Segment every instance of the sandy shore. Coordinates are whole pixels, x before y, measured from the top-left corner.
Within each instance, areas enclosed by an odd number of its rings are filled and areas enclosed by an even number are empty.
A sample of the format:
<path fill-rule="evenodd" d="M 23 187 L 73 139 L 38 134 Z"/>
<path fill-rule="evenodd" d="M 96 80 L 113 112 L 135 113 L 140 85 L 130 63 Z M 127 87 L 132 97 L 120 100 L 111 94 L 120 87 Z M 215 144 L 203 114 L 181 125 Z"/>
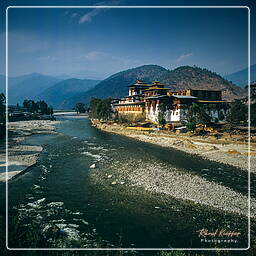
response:
<path fill-rule="evenodd" d="M 40 153 L 44 149 L 40 146 L 36 146 L 26 145 L 24 142 L 25 138 L 33 134 L 51 134 L 55 133 L 55 126 L 58 122 L 57 121 L 43 120 L 31 120 L 33 121 L 10 122 L 8 126 L 9 133 L 8 146 L 8 180 L 12 178 L 16 175 L 25 170 L 36 163 Z M 5 174 L 6 166 L 6 159 L 5 146 L 3 146 L 0 151 L 0 181 L 5 182 L 6 180 L 6 172 Z"/>
<path fill-rule="evenodd" d="M 131 138 L 165 147 L 169 147 L 192 154 L 200 155 L 206 159 L 234 166 L 246 171 L 248 171 L 248 143 L 242 140 L 241 136 L 233 136 L 226 134 L 219 139 L 213 136 L 193 136 L 186 134 L 177 134 L 169 132 L 159 131 L 149 132 L 145 131 L 131 130 L 127 129 L 125 126 L 117 124 L 110 124 L 101 123 L 97 121 L 93 121 L 93 126 L 105 131 L 127 136 Z M 251 172 L 256 173 L 256 143 L 251 143 Z"/>

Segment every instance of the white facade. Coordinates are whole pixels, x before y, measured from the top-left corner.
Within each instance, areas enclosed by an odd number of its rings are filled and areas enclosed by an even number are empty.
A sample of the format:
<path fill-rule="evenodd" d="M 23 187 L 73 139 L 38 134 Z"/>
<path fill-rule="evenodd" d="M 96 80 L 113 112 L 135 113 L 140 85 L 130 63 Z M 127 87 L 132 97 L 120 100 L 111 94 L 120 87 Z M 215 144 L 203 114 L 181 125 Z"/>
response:
<path fill-rule="evenodd" d="M 178 122 L 185 121 L 186 119 L 187 109 L 183 109 L 177 108 L 179 109 L 171 110 L 167 110 L 165 113 L 165 118 L 166 122 Z M 159 109 L 159 104 L 156 104 L 155 111 L 152 105 L 151 106 L 148 111 L 148 108 L 146 108 L 146 119 L 155 123 L 158 123 Z"/>

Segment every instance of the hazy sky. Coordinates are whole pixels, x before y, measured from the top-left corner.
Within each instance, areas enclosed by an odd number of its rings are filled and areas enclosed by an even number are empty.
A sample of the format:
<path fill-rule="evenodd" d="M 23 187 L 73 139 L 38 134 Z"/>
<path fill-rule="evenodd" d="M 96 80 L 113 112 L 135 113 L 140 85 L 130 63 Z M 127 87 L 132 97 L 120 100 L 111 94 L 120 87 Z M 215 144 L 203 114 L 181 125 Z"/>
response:
<path fill-rule="evenodd" d="M 247 31 L 248 25 L 248 12 L 247 8 L 235 9 L 188 9 L 146 9 L 114 9 L 62 8 L 55 9 L 51 8 L 46 9 L 12 8 L 9 11 L 9 75 L 14 76 L 36 72 L 53 75 L 68 74 L 83 70 L 88 70 L 111 74 L 129 68 L 145 64 L 157 64 L 169 69 L 184 65 L 195 65 L 208 68 L 221 74 L 231 73 L 247 67 L 248 57 L 247 53 L 248 35 Z M 129 5 L 133 4 L 150 5 L 163 4 L 168 5 L 168 1 L 110 1 L 106 2 L 86 1 L 45 1 L 6 1 L 6 5 L 49 5 L 96 5 Z M 194 4 L 199 6 L 199 1 L 171 1 L 172 5 L 189 5 Z M 246 1 L 229 1 L 225 3 L 236 5 L 245 5 Z M 256 63 L 255 47 L 252 43 L 252 64 Z M 5 34 L 3 28 L 0 37 L 0 43 L 4 46 Z M 4 58 L 1 58 L 0 73 L 4 73 Z M 216 5 L 217 1 L 207 3 Z"/>

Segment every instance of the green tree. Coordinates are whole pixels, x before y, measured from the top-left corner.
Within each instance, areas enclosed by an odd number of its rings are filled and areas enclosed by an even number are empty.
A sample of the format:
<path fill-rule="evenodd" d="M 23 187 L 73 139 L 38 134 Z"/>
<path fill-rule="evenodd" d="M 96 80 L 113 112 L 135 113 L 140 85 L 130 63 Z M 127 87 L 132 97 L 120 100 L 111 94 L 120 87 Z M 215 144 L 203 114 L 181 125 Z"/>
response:
<path fill-rule="evenodd" d="M 220 110 L 219 115 L 219 120 L 221 120 L 221 121 L 225 119 L 225 117 L 222 110 L 221 112 Z"/>
<path fill-rule="evenodd" d="M 189 122 L 186 124 L 186 128 L 189 130 L 194 132 L 196 128 L 196 123 L 192 121 L 193 122 Z"/>
<path fill-rule="evenodd" d="M 187 115 L 187 117 L 188 123 L 203 124 L 207 125 L 208 124 L 211 122 L 211 117 L 207 114 L 206 109 L 205 107 L 201 105 L 201 106 L 195 103 L 193 103 L 189 108 Z"/>
<path fill-rule="evenodd" d="M 252 126 L 256 126 L 256 103 L 252 103 L 254 104 L 251 104 L 250 111 L 250 115 L 251 113 L 250 118 L 251 124 Z"/>
<path fill-rule="evenodd" d="M 170 106 L 172 106 L 173 100 L 173 98 L 171 97 L 167 97 L 169 98 L 166 98 L 163 102 L 159 104 L 158 109 L 159 113 L 158 111 L 158 122 L 163 128 L 166 123 L 166 114 L 167 110 L 170 110 Z"/>
<path fill-rule="evenodd" d="M 29 112 L 36 113 L 38 112 L 40 108 L 38 103 L 37 103 L 32 100 L 26 100 L 28 99 L 24 100 L 23 105 L 23 107 L 28 109 Z"/>
<path fill-rule="evenodd" d="M 250 86 L 250 91 L 251 99 L 252 101 L 256 100 L 256 83 L 252 84 Z"/>
<path fill-rule="evenodd" d="M 53 113 L 53 109 L 47 106 L 49 105 L 44 101 L 43 100 L 38 102 L 34 102 L 33 100 L 29 100 L 25 99 L 23 103 L 23 107 L 28 109 L 29 112 L 36 113 L 40 112 L 41 114 L 46 115 L 52 115 Z"/>
<path fill-rule="evenodd" d="M 101 100 L 97 98 L 92 98 L 90 102 L 90 116 L 93 118 L 98 118 L 97 115 L 97 107 Z"/>
<path fill-rule="evenodd" d="M 159 110 L 158 115 L 158 122 L 162 127 L 163 128 L 166 123 L 165 115 L 166 113 L 166 104 L 162 103 L 160 105 L 159 103 L 158 110 Z"/>
<path fill-rule="evenodd" d="M 248 108 L 245 103 L 242 102 L 242 100 L 235 100 L 231 105 L 227 118 L 228 121 L 233 124 L 238 124 L 246 122 L 248 117 Z"/>
<path fill-rule="evenodd" d="M 90 115 L 93 119 L 94 118 L 101 120 L 108 120 L 112 118 L 112 115 L 113 113 L 111 105 L 112 99 L 109 98 L 105 99 L 92 98 L 90 102 Z"/>
<path fill-rule="evenodd" d="M 100 100 L 98 104 L 96 109 L 97 115 L 97 117 L 98 119 L 107 120 L 111 119 L 112 112 L 111 103 L 111 99 L 102 99 L 104 100 Z"/>
<path fill-rule="evenodd" d="M 84 103 L 78 103 L 75 105 L 75 109 L 77 113 L 85 113 L 86 112 L 86 108 Z"/>
<path fill-rule="evenodd" d="M 49 107 L 48 106 L 46 102 L 44 101 L 39 101 L 39 108 L 42 114 L 44 114 L 49 115 L 50 113 Z"/>
<path fill-rule="evenodd" d="M 52 107 L 50 107 L 49 110 L 49 114 L 52 116 L 54 112 Z"/>

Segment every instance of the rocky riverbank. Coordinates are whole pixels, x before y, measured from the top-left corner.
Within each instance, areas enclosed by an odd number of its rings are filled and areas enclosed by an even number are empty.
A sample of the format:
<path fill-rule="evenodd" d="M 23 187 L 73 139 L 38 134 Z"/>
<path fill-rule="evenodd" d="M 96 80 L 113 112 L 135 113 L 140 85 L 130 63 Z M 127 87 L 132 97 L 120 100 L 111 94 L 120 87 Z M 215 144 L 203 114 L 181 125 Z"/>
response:
<path fill-rule="evenodd" d="M 199 155 L 206 159 L 225 164 L 228 164 L 242 169 L 243 170 L 248 171 L 248 144 L 245 140 L 245 137 L 225 134 L 220 138 L 216 138 L 215 136 L 194 136 L 190 134 L 176 134 L 172 132 L 159 131 L 149 132 L 147 131 L 129 130 L 126 126 L 115 123 L 103 123 L 96 120 L 92 120 L 92 125 L 97 128 L 105 131 L 127 136 L 131 138 L 165 147 L 169 147 L 189 153 Z M 256 142 L 251 142 L 251 152 L 250 156 L 251 162 L 251 167 L 250 169 L 252 173 L 256 173 Z"/>
<path fill-rule="evenodd" d="M 174 168 L 170 168 L 157 162 L 150 164 L 146 162 L 137 162 L 133 160 L 132 162 L 127 159 L 127 161 L 122 162 L 112 162 L 107 166 L 104 167 L 104 172 L 97 170 L 97 166 L 93 166 L 91 177 L 93 181 L 108 190 L 114 190 L 118 191 L 127 188 L 127 193 L 131 193 L 138 188 L 142 188 L 147 193 L 158 196 L 159 199 L 168 197 L 190 202 L 196 205 L 205 206 L 245 216 L 248 216 L 248 200 L 247 196 L 226 186 L 225 185 L 198 175 L 184 172 Z M 207 138 L 185 135 L 178 135 L 161 132 L 147 132 L 127 129 L 126 127 L 118 124 L 107 124 L 93 121 L 93 126 L 105 131 L 127 136 L 144 142 L 148 142 L 165 147 L 171 147 L 188 153 L 200 155 L 209 160 L 213 160 L 217 162 L 235 166 L 247 171 L 248 160 L 247 149 L 247 144 L 242 142 L 235 143 L 234 141 L 228 140 L 215 140 L 209 137 Z M 251 216 L 255 219 L 256 200 L 251 197 Z M 255 161 L 255 156 L 251 156 L 253 164 Z M 255 172 L 255 167 L 252 163 L 252 171 Z M 220 166 L 219 173 L 222 170 Z"/>
<path fill-rule="evenodd" d="M 43 120 L 32 120 L 30 121 L 9 122 L 8 127 L 8 131 L 9 136 L 8 141 L 8 179 L 12 179 L 12 178 L 25 170 L 36 163 L 40 153 L 44 149 L 40 146 L 36 146 L 26 145 L 25 141 L 26 137 L 35 134 L 55 134 L 55 126 L 58 122 L 57 121 Z M 5 183 L 6 179 L 6 172 L 5 174 L 6 166 L 6 161 L 5 142 L 0 149 L 0 181 Z"/>
<path fill-rule="evenodd" d="M 99 187 L 107 193 L 110 191 L 111 194 L 117 196 L 121 191 L 128 196 L 132 195 L 137 197 L 141 191 L 153 198 L 158 198 L 159 202 L 164 201 L 167 206 L 174 199 L 185 203 L 189 203 L 194 206 L 210 208 L 237 214 L 243 216 L 248 216 L 248 200 L 247 196 L 242 194 L 214 181 L 210 181 L 206 178 L 184 172 L 181 172 L 177 169 L 170 168 L 160 163 L 150 164 L 142 162 L 138 163 L 138 162 L 131 163 L 131 162 L 120 163 L 119 161 L 109 163 L 112 166 L 105 166 L 105 171 L 99 171 L 97 168 L 97 164 L 91 171 L 90 176 L 92 183 L 94 183 L 96 187 Z M 255 218 L 256 201 L 253 197 L 251 200 L 251 217 Z M 155 205 L 157 210 L 158 206 L 159 205 Z"/>

